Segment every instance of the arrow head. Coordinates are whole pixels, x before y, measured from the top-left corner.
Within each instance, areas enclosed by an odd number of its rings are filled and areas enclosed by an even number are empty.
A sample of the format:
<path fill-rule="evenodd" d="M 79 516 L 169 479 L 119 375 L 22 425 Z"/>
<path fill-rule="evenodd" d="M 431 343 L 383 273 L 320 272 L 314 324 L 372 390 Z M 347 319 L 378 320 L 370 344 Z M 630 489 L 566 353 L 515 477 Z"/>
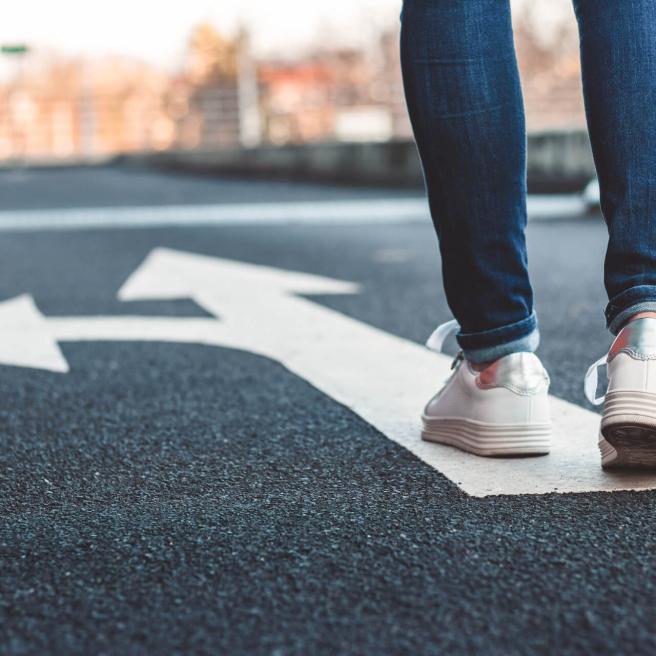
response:
<path fill-rule="evenodd" d="M 30 295 L 25 294 L 0 303 L 0 364 L 21 367 L 40 369 L 64 373 L 69 372 L 69 366 L 60 349 L 56 340 L 50 333 L 47 321 L 39 311 Z"/>
<path fill-rule="evenodd" d="M 134 300 L 188 298 L 208 293 L 220 296 L 236 294 L 257 296 L 263 294 L 354 294 L 360 289 L 357 284 L 309 274 L 284 270 L 158 247 L 152 251 L 137 270 L 131 275 L 121 288 L 118 295 L 121 300 Z"/>

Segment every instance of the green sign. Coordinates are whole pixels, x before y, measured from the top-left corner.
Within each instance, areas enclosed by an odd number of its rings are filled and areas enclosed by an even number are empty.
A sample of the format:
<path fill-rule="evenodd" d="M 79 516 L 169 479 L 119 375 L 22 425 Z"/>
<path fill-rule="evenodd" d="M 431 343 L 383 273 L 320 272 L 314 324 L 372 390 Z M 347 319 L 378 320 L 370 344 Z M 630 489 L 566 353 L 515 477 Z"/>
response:
<path fill-rule="evenodd" d="M 23 44 L 9 44 L 5 45 L 0 45 L 0 51 L 4 54 L 24 54 L 28 52 L 28 46 Z"/>

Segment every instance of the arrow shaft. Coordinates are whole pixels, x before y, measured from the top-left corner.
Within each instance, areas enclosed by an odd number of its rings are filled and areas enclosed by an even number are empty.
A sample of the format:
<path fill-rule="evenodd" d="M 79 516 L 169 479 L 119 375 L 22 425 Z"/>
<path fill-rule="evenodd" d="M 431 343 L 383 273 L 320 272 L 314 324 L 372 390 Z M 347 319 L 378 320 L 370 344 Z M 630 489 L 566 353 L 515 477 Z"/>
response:
<path fill-rule="evenodd" d="M 150 341 L 207 344 L 230 344 L 234 341 L 228 328 L 215 319 L 151 317 L 135 316 L 94 316 L 90 317 L 73 317 L 47 318 L 48 332 L 58 341 L 64 342 L 81 341 Z"/>

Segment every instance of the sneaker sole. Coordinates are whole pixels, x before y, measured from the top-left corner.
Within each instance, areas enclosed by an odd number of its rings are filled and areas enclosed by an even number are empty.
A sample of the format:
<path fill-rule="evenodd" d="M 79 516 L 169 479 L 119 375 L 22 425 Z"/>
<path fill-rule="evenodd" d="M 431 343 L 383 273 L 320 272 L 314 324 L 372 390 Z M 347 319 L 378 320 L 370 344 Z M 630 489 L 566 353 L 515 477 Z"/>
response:
<path fill-rule="evenodd" d="M 423 440 L 448 445 L 479 456 L 492 457 L 527 456 L 546 455 L 550 452 L 552 428 L 550 424 L 530 425 L 516 425 L 491 424 L 465 419 L 450 418 L 440 419 L 431 418 L 422 415 L 423 427 L 421 435 Z"/>
<path fill-rule="evenodd" d="M 631 469 L 656 470 L 656 395 L 644 392 L 612 392 L 607 395 L 604 415 L 601 422 L 599 445 L 603 469 Z"/>
<path fill-rule="evenodd" d="M 599 443 L 603 469 L 644 469 L 656 471 L 656 425 L 650 424 L 650 418 L 644 417 L 632 417 L 602 428 Z"/>

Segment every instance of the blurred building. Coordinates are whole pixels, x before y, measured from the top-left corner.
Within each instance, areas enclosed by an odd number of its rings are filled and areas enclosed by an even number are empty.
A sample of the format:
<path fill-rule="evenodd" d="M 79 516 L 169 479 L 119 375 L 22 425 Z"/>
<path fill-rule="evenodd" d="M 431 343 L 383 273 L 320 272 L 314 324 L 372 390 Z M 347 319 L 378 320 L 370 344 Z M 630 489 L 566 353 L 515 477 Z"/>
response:
<path fill-rule="evenodd" d="M 171 126 L 163 110 L 162 95 L 168 86 L 168 78 L 153 68 L 131 61 L 113 58 L 95 62 L 85 62 L 78 60 L 51 60 L 26 72 L 19 78 L 0 88 L 0 157 L 64 157 L 78 155 L 102 154 L 151 148 L 166 148 L 170 142 Z"/>
<path fill-rule="evenodd" d="M 166 149 L 215 149 L 257 145 L 261 143 L 280 144 L 325 141 L 377 141 L 412 138 L 406 110 L 399 59 L 398 26 L 385 31 L 367 48 L 326 48 L 292 59 L 253 60 L 247 33 L 243 32 L 230 39 L 208 24 L 201 24 L 191 33 L 182 67 L 175 75 L 144 63 L 116 57 L 89 61 L 42 55 L 30 56 L 13 79 L 0 85 L 0 158 L 61 158 Z M 581 88 L 577 38 L 573 18 L 567 14 L 546 36 L 530 2 L 515 18 L 515 31 L 529 130 L 576 128 L 585 126 Z"/>
<path fill-rule="evenodd" d="M 224 39 L 211 26 L 201 25 L 191 34 L 186 62 L 181 72 L 174 76 L 147 64 L 117 57 L 86 61 L 53 57 L 35 57 L 14 79 L 0 87 L 0 158 L 41 158 L 102 155 L 124 152 L 173 148 L 212 148 L 257 143 L 260 135 L 256 68 L 249 55 L 247 35 L 243 34 L 232 40 Z"/>
<path fill-rule="evenodd" d="M 582 92 L 578 36 L 575 20 L 569 11 L 562 14 L 547 33 L 541 27 L 541 17 L 536 5 L 527 4 L 515 17 L 514 31 L 526 110 L 526 121 L 529 132 L 550 129 L 573 129 L 586 127 Z"/>
<path fill-rule="evenodd" d="M 263 63 L 259 68 L 258 77 L 262 91 L 263 129 L 265 140 L 273 144 L 294 143 L 319 140 L 332 133 L 334 121 L 334 110 L 329 101 L 333 79 L 333 74 L 326 62 L 316 61 Z"/>
<path fill-rule="evenodd" d="M 260 69 L 263 114 L 266 118 L 265 139 L 273 143 L 283 143 L 325 140 L 352 141 L 377 141 L 411 137 L 411 131 L 405 104 L 399 57 L 399 30 L 395 28 L 383 33 L 375 44 L 368 50 L 340 49 L 319 52 L 301 61 L 263 63 Z"/>
<path fill-rule="evenodd" d="M 380 37 L 378 54 L 374 59 L 376 66 L 374 76 L 374 94 L 381 104 L 389 110 L 392 137 L 402 139 L 412 138 L 412 131 L 407 113 L 400 62 L 400 37 L 398 28 L 395 27 L 384 32 Z"/>
<path fill-rule="evenodd" d="M 358 110 L 364 118 L 369 113 L 377 113 L 372 95 L 372 68 L 364 52 L 352 49 L 340 49 L 317 53 L 301 61 L 264 62 L 259 68 L 265 140 L 272 143 L 298 143 L 339 138 L 339 127 L 343 126 L 348 132 L 349 116 L 354 117 L 353 111 Z M 367 124 L 365 119 L 361 124 L 366 133 Z M 383 138 L 389 138 L 389 130 L 385 130 Z M 350 124 L 354 126 L 358 119 L 353 119 Z M 380 131 L 380 121 L 376 129 Z"/>

